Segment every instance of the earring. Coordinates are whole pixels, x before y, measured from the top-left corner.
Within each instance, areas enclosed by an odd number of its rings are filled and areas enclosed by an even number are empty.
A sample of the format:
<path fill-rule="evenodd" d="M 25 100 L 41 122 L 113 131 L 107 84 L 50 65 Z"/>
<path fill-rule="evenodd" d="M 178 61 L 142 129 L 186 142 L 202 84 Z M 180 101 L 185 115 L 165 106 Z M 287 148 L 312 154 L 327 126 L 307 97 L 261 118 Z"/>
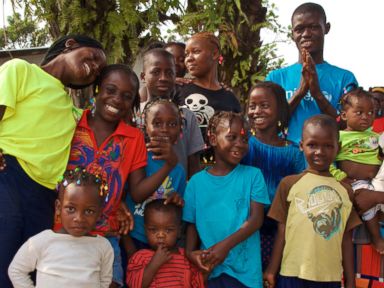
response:
<path fill-rule="evenodd" d="M 277 126 L 279 127 L 283 126 L 282 125 L 281 121 L 278 121 Z"/>
<path fill-rule="evenodd" d="M 95 116 L 96 108 L 96 99 L 97 98 L 93 97 L 90 99 L 91 109 L 91 116 L 93 117 Z"/>

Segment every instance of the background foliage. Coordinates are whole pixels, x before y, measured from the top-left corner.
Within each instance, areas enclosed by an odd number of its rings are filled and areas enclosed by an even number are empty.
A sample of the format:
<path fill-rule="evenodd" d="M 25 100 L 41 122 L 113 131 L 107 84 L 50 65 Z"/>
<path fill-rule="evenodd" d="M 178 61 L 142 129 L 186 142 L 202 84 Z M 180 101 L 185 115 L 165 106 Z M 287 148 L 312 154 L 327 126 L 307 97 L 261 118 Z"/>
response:
<path fill-rule="evenodd" d="M 7 48 L 22 47 L 27 43 L 31 46 L 40 46 L 52 39 L 71 33 L 82 33 L 93 37 L 101 41 L 106 48 L 110 62 L 122 62 L 132 65 L 139 54 L 141 48 L 146 46 L 150 40 L 174 40 L 186 39 L 192 34 L 199 31 L 212 31 L 219 37 L 221 45 L 224 62 L 220 69 L 221 81 L 233 87 L 234 91 L 243 102 L 249 88 L 258 80 L 262 80 L 269 70 L 277 68 L 282 64 L 283 60 L 276 57 L 274 44 L 263 45 L 260 36 L 260 29 L 267 28 L 280 33 L 286 31 L 278 24 L 274 5 L 265 0 L 186 0 L 182 1 L 174 0 L 71 0 L 13 0 L 13 7 L 23 10 L 24 17 L 14 14 L 6 31 L 10 43 L 0 42 L 2 46 Z M 162 39 L 161 26 L 170 27 Z M 35 23 L 47 23 L 43 28 L 39 28 Z"/>

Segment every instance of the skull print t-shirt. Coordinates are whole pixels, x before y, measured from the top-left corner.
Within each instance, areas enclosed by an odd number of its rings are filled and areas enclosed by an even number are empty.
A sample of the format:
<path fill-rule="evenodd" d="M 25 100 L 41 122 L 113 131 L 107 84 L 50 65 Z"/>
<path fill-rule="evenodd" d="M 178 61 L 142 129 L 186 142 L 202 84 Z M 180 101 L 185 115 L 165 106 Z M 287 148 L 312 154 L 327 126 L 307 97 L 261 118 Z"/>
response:
<path fill-rule="evenodd" d="M 279 185 L 268 216 L 280 223 L 285 224 L 285 243 L 280 273 L 282 276 L 297 277 L 305 280 L 327 282 L 340 282 L 342 275 L 342 244 L 344 232 L 349 230 L 361 224 L 359 217 L 353 208 L 349 195 L 353 193 L 350 187 L 345 186 L 331 176 L 322 176 L 311 169 L 300 174 L 288 176 L 282 179 Z"/>
<path fill-rule="evenodd" d="M 194 84 L 188 84 L 183 86 L 178 97 L 180 102 L 183 103 L 183 107 L 187 108 L 195 114 L 197 120 L 207 147 L 209 146 L 208 140 L 206 136 L 206 130 L 210 119 L 216 111 L 226 111 L 241 112 L 241 107 L 239 101 L 233 93 L 223 88 L 218 90 L 212 90 L 201 87 Z M 208 164 L 213 161 L 212 153 L 208 150 L 203 153 L 202 160 L 203 164 Z"/>

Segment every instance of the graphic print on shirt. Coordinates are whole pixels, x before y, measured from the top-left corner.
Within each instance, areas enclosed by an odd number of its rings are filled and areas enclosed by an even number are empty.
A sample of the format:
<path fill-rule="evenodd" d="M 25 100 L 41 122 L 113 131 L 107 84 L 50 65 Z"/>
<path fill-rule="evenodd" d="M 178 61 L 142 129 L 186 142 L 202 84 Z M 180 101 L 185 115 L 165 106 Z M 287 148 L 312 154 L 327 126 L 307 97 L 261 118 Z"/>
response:
<path fill-rule="evenodd" d="M 346 152 L 355 154 L 369 152 L 371 151 L 379 148 L 378 137 L 374 136 L 370 136 L 369 138 L 364 138 L 354 141 L 349 145 L 345 145 L 343 148 Z"/>
<path fill-rule="evenodd" d="M 308 195 L 307 199 L 302 199 L 295 196 L 295 202 L 296 206 L 301 213 L 306 215 L 312 222 L 314 231 L 328 241 L 339 229 L 341 222 L 341 215 L 340 211 L 343 203 L 341 198 L 337 191 L 331 187 L 326 185 L 322 185 L 314 188 L 306 195 Z"/>
<path fill-rule="evenodd" d="M 173 184 L 172 177 L 168 176 L 167 176 L 162 183 L 158 189 L 147 199 L 143 202 L 141 203 L 137 203 L 135 206 L 134 215 L 138 215 L 144 217 L 144 212 L 146 204 L 153 200 L 158 199 L 163 199 L 167 198 L 170 194 L 176 192 L 174 188 L 173 189 Z"/>
<path fill-rule="evenodd" d="M 321 91 L 324 96 L 328 101 L 328 102 L 332 103 L 332 98 L 333 100 L 332 94 L 331 94 L 326 91 Z M 288 101 L 293 96 L 297 89 L 296 87 L 293 91 L 291 90 L 287 90 L 286 93 L 286 97 Z M 308 91 L 304 97 L 303 96 L 303 100 L 308 101 L 314 102 L 315 100 L 311 95 L 309 91 Z"/>
<path fill-rule="evenodd" d="M 212 107 L 208 105 L 208 98 L 205 96 L 201 94 L 197 93 L 194 93 L 190 95 L 185 99 L 185 106 L 183 107 L 187 108 L 192 111 L 195 115 L 197 119 L 199 127 L 207 127 L 209 119 L 212 117 L 215 111 Z"/>
<path fill-rule="evenodd" d="M 68 167 L 70 169 L 80 166 L 85 168 L 92 173 L 93 173 L 102 175 L 109 185 L 108 189 L 109 191 L 104 203 L 103 212 L 96 225 L 98 231 L 108 231 L 111 229 L 115 229 L 117 227 L 109 227 L 108 216 L 116 211 L 122 192 L 122 181 L 120 168 L 122 163 L 124 163 L 124 155 L 120 154 L 124 150 L 123 141 L 113 141 L 113 138 L 105 145 L 101 151 L 94 151 L 93 144 L 91 137 L 85 132 L 78 132 L 72 143 L 72 149 Z"/>

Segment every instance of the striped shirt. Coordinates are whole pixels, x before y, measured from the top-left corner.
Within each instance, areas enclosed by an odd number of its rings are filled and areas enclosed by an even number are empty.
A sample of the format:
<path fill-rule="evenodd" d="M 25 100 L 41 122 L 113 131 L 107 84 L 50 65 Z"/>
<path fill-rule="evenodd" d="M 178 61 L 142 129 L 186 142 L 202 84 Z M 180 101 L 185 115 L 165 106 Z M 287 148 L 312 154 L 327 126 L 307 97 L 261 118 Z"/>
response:
<path fill-rule="evenodd" d="M 185 256 L 184 248 L 179 248 L 179 253 L 172 254 L 172 258 L 167 262 L 161 266 L 150 285 L 149 288 L 168 288 L 175 287 L 182 288 L 180 287 L 195 288 L 205 288 L 202 274 Z M 144 274 L 144 270 L 151 260 L 156 251 L 146 249 L 142 249 L 135 253 L 129 260 L 127 271 L 127 283 L 129 288 L 141 288 Z"/>

